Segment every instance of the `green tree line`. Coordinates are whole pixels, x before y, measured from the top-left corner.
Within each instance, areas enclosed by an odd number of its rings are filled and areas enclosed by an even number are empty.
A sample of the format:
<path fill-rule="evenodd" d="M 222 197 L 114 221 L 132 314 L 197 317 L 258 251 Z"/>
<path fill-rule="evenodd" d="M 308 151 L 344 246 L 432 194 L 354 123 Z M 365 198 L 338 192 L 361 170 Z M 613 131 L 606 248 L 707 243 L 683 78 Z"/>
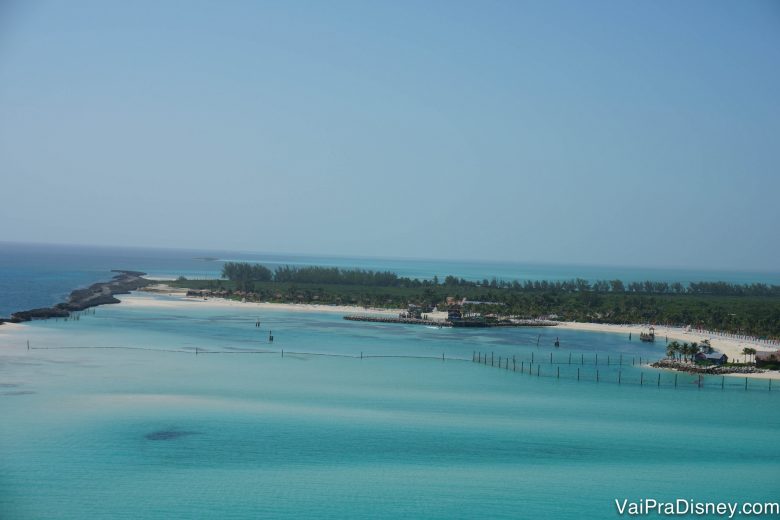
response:
<path fill-rule="evenodd" d="M 646 281 L 642 282 L 624 282 L 618 279 L 591 282 L 582 278 L 567 280 L 516 280 L 508 281 L 495 278 L 473 281 L 447 275 L 442 282 L 436 276 L 431 280 L 423 280 L 400 277 L 395 272 L 315 266 L 279 266 L 273 271 L 259 264 L 228 262 L 223 266 L 222 277 L 234 281 L 270 281 L 292 283 L 310 283 L 414 288 L 444 285 L 451 288 L 473 288 L 482 287 L 515 291 L 565 293 L 615 293 L 677 295 L 686 294 L 732 296 L 780 296 L 780 286 L 760 283 L 736 284 L 725 282 L 692 282 L 685 285 L 679 282 Z"/>

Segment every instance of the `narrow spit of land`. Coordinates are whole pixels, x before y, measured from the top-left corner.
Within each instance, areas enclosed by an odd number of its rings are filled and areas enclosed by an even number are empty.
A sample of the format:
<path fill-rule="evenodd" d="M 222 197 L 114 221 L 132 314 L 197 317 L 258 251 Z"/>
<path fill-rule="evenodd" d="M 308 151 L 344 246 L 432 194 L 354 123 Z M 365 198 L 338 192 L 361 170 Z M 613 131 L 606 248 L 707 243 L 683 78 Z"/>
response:
<path fill-rule="evenodd" d="M 4 322 L 17 323 L 29 321 L 33 319 L 40 319 L 66 317 L 72 312 L 80 311 L 99 305 L 121 303 L 114 295 L 121 294 L 126 294 L 147 286 L 155 282 L 142 278 L 146 273 L 136 271 L 120 270 L 112 270 L 117 274 L 110 281 L 96 283 L 84 289 L 77 289 L 72 291 L 67 301 L 48 308 L 40 308 L 12 313 L 10 318 L 0 318 L 0 325 Z"/>

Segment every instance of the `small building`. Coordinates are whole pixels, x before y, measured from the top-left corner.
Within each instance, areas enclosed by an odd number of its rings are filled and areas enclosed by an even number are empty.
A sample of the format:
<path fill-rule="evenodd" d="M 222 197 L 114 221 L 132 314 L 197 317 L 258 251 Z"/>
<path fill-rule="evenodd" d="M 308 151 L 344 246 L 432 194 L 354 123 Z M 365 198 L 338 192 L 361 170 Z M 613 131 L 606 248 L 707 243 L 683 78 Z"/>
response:
<path fill-rule="evenodd" d="M 708 362 L 712 364 L 719 365 L 724 364 L 728 362 L 728 357 L 726 354 L 718 353 L 710 353 L 700 352 L 695 355 L 695 361 L 700 362 Z"/>
<path fill-rule="evenodd" d="M 780 366 L 780 350 L 776 351 L 759 351 L 754 355 L 755 361 L 757 367 L 768 366 Z"/>
<path fill-rule="evenodd" d="M 448 306 L 448 315 L 447 319 L 451 321 L 454 320 L 458 320 L 462 319 L 463 315 L 462 308 L 460 305 L 455 304 Z"/>
<path fill-rule="evenodd" d="M 413 304 L 409 304 L 407 310 L 406 317 L 414 319 L 422 319 L 422 309 L 419 305 Z"/>

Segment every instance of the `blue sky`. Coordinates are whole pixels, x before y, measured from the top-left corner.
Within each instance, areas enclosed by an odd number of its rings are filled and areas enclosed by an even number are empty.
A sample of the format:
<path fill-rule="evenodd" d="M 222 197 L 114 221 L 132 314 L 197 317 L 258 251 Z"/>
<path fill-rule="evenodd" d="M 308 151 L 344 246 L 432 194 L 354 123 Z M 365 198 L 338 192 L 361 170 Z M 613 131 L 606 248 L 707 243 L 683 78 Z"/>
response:
<path fill-rule="evenodd" d="M 0 18 L 0 240 L 182 247 L 322 254 L 778 270 L 780 251 L 780 4 L 772 1 L 546 2 L 261 2 L 43 1 L 2 3 Z"/>

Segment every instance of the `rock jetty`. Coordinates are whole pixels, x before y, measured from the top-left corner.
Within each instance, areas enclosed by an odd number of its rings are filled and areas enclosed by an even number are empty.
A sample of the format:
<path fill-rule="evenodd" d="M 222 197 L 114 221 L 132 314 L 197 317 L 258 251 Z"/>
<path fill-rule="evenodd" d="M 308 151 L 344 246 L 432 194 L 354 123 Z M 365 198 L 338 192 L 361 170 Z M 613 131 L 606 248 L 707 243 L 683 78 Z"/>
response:
<path fill-rule="evenodd" d="M 766 371 L 753 366 L 737 365 L 701 365 L 675 360 L 667 359 L 663 359 L 650 365 L 653 367 L 674 370 L 691 373 L 716 375 L 727 374 L 743 374 L 762 373 Z"/>
<path fill-rule="evenodd" d="M 42 319 L 60 317 L 67 317 L 71 312 L 78 311 L 104 304 L 112 304 L 121 302 L 113 295 L 120 294 L 125 294 L 154 283 L 142 277 L 147 273 L 135 271 L 119 270 L 112 270 L 118 274 L 109 281 L 96 283 L 87 288 L 72 291 L 67 301 L 48 308 L 41 308 L 16 312 L 11 315 L 10 319 L 0 319 L 0 324 L 5 321 L 13 323 L 25 322 L 34 319 Z"/>

